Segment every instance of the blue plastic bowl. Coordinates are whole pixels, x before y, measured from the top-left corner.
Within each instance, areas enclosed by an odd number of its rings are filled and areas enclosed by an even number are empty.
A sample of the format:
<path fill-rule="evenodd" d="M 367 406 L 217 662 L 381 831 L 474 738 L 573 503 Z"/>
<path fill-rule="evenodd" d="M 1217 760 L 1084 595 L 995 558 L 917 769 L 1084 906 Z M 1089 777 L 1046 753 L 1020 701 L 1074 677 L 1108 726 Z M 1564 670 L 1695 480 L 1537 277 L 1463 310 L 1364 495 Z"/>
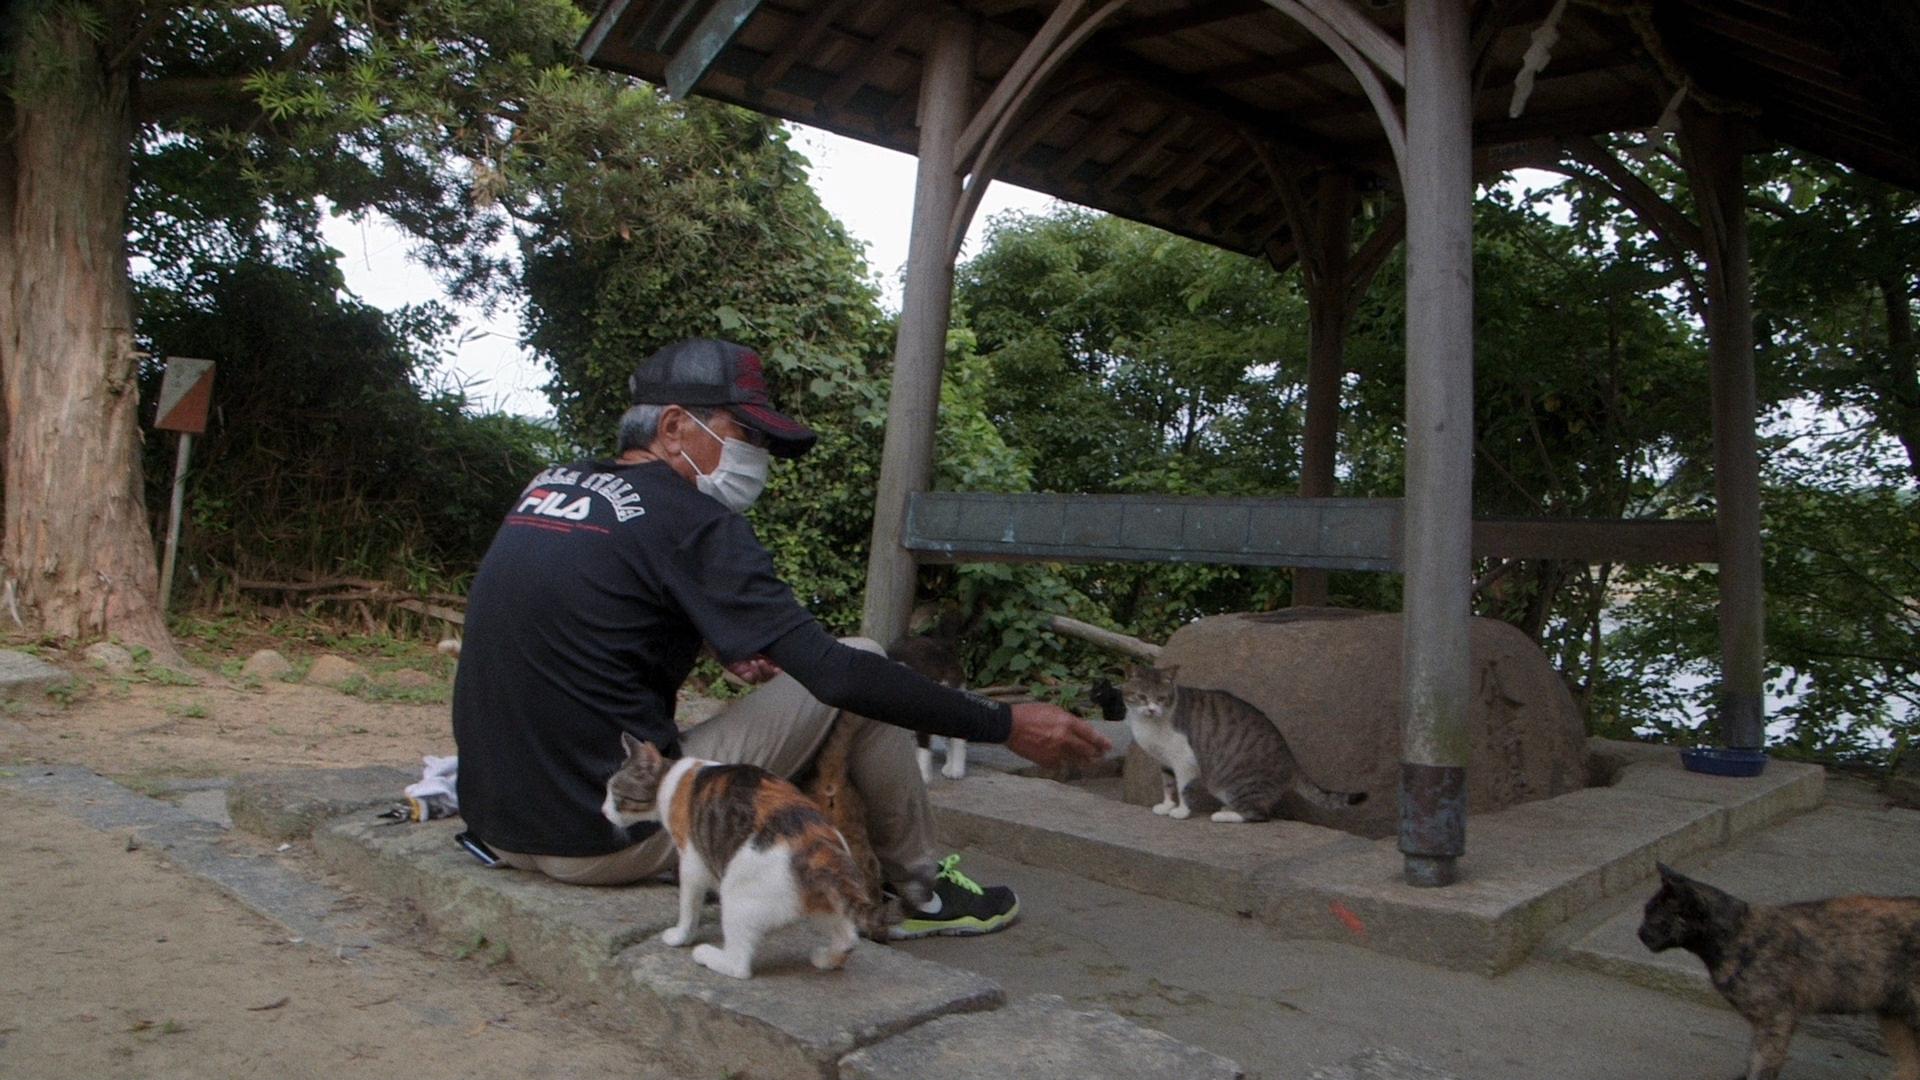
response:
<path fill-rule="evenodd" d="M 1735 777 L 1751 777 L 1761 775 L 1769 758 L 1764 751 L 1749 749 L 1695 747 L 1681 749 L 1680 755 L 1684 769 L 1698 773 Z"/>

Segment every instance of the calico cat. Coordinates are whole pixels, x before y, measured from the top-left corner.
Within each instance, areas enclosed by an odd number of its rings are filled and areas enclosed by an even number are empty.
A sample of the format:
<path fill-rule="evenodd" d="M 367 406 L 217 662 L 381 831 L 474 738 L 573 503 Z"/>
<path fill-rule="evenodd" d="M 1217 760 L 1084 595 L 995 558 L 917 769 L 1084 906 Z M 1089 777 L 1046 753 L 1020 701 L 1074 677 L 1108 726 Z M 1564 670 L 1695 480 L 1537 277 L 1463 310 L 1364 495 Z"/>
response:
<path fill-rule="evenodd" d="M 843 966 L 853 946 L 858 923 L 867 916 L 863 880 L 843 838 L 816 806 L 788 782 L 756 766 L 723 764 L 691 758 L 668 761 L 651 744 L 622 733 L 625 762 L 608 780 L 603 816 L 622 827 L 645 821 L 660 821 L 679 852 L 679 923 L 659 935 L 664 943 L 677 947 L 691 944 L 706 892 L 717 883 L 724 947 L 700 944 L 692 952 L 693 961 L 735 979 L 751 978 L 754 951 L 767 932 L 806 917 L 830 933 L 829 942 L 812 953 L 812 964 L 825 971 Z"/>
<path fill-rule="evenodd" d="M 1136 742 L 1164 766 L 1164 798 L 1152 811 L 1178 819 L 1187 818 L 1205 796 L 1221 805 L 1211 820 L 1229 823 L 1263 821 L 1278 814 L 1289 797 L 1336 810 L 1364 802 L 1366 794 L 1328 791 L 1304 777 L 1278 728 L 1257 708 L 1228 692 L 1176 686 L 1177 669 L 1131 666 L 1119 693 Z M 1110 715 L 1111 705 L 1103 703 L 1103 710 Z"/>
<path fill-rule="evenodd" d="M 887 656 L 941 685 L 957 689 L 964 688 L 965 674 L 960 654 L 959 626 L 956 619 L 947 618 L 927 634 L 902 636 L 887 648 Z M 946 759 L 940 773 L 950 779 L 962 779 L 966 774 L 967 743 L 964 739 L 947 738 Z M 917 760 L 923 781 L 931 782 L 933 776 L 931 742 L 932 736 L 916 732 Z"/>
<path fill-rule="evenodd" d="M 1647 901 L 1638 937 L 1653 952 L 1679 946 L 1702 958 L 1713 985 L 1753 1028 L 1746 1080 L 1774 1080 L 1780 1075 L 1796 1023 L 1801 1015 L 1828 1013 L 1877 1013 L 1888 1051 L 1895 1063 L 1893 1080 L 1920 1080 L 1920 899 L 1855 896 L 1775 906 L 1752 905 L 1657 863 L 1662 888 Z"/>

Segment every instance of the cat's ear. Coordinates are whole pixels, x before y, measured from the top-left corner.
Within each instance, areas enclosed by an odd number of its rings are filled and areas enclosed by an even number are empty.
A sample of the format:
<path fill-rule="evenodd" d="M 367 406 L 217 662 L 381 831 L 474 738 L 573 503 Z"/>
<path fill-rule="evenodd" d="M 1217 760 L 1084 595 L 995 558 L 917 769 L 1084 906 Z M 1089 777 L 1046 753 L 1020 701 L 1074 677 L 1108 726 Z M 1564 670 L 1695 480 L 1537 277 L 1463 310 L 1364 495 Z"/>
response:
<path fill-rule="evenodd" d="M 1162 676 L 1166 681 L 1170 682 L 1174 681 L 1180 669 L 1180 665 L 1172 665 L 1159 668 Z"/>
<path fill-rule="evenodd" d="M 1666 864 L 1657 862 L 1656 867 L 1659 876 L 1663 883 L 1678 886 L 1690 884 L 1690 880 Z"/>
<path fill-rule="evenodd" d="M 630 733 L 623 731 L 620 736 L 623 749 L 628 760 L 641 755 L 645 749 L 650 748 L 651 744 L 638 739 Z"/>

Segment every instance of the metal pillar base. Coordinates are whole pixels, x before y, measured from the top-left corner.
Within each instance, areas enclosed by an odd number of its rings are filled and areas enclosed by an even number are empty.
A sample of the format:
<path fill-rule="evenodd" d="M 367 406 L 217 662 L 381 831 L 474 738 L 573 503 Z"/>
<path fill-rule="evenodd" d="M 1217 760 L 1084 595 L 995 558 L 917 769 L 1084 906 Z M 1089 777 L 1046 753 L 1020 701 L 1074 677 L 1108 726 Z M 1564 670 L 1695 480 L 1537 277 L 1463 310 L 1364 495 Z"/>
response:
<path fill-rule="evenodd" d="M 1457 879 L 1456 859 L 1465 852 L 1466 768 L 1402 762 L 1399 847 L 1405 857 L 1405 878 L 1409 884 L 1420 887 L 1435 887 L 1453 884 Z"/>
<path fill-rule="evenodd" d="M 1452 856 L 1432 856 L 1405 854 L 1404 859 L 1404 878 L 1407 884 L 1416 887 L 1444 887 L 1455 883 L 1458 879 L 1457 859 Z"/>

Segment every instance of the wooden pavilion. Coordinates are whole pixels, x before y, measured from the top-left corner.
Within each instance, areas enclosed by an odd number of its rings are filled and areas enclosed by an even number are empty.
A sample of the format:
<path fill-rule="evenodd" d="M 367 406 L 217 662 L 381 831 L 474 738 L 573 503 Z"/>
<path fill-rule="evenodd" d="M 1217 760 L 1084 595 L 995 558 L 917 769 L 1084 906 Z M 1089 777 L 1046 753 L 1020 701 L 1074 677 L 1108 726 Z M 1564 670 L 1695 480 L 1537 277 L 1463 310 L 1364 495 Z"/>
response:
<path fill-rule="evenodd" d="M 1847 0 L 603 0 L 580 47 L 590 63 L 917 155 L 915 205 L 866 595 L 864 633 L 886 641 L 905 627 L 917 561 L 1000 558 L 1185 559 L 1296 566 L 1295 602 L 1323 602 L 1329 568 L 1396 569 L 1406 576 L 1401 846 L 1410 883 L 1447 885 L 1465 848 L 1467 637 L 1474 555 L 1607 561 L 1710 561 L 1719 563 L 1723 741 L 1751 749 L 1764 744 L 1763 601 L 1752 321 L 1741 157 L 1767 144 L 1787 144 L 1908 187 L 1920 181 L 1920 4 Z M 997 178 L 1302 271 L 1312 321 L 1302 479 L 1297 497 L 1254 500 L 928 494 L 954 258 L 986 186 Z M 1475 181 L 1520 166 L 1577 171 L 1606 184 L 1676 251 L 1703 264 L 1717 496 L 1714 523 L 1472 520 L 1472 203 Z M 1334 499 L 1334 449 L 1346 324 L 1374 269 L 1403 241 L 1407 257 L 1407 468 L 1404 500 Z M 1694 199 L 1687 210 L 1660 199 L 1596 137 L 1655 126 L 1675 131 Z M 1387 192 L 1396 208 L 1355 237 L 1356 205 L 1371 192 Z"/>

